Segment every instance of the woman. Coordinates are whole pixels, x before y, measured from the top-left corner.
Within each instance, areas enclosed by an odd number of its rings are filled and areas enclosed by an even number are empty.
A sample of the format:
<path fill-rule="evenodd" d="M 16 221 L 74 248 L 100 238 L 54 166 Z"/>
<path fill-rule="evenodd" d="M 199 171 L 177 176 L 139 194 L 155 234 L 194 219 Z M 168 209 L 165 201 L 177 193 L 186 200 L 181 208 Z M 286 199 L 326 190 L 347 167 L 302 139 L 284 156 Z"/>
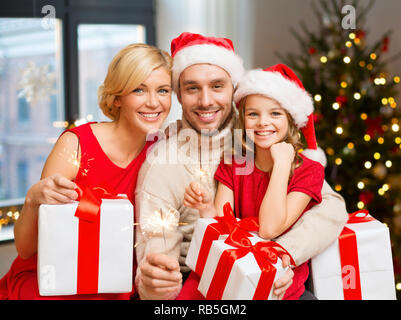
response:
<path fill-rule="evenodd" d="M 40 297 L 36 278 L 37 271 L 38 209 L 41 204 L 62 204 L 74 201 L 78 196 L 74 189 L 77 185 L 92 186 L 100 185 L 105 182 L 116 192 L 126 194 L 133 204 L 138 171 L 146 157 L 146 151 L 153 142 L 146 140 L 147 135 L 158 130 L 168 115 L 171 105 L 171 75 L 172 59 L 167 53 L 155 47 L 144 44 L 132 44 L 121 50 L 112 60 L 103 84 L 99 89 L 99 105 L 105 115 L 110 118 L 112 122 L 90 123 L 65 131 L 59 138 L 45 163 L 40 181 L 28 190 L 20 217 L 16 222 L 14 230 L 16 248 L 18 255 L 9 271 L 0 282 L 0 299 L 129 299 L 131 294 L 108 294 L 49 297 Z"/>

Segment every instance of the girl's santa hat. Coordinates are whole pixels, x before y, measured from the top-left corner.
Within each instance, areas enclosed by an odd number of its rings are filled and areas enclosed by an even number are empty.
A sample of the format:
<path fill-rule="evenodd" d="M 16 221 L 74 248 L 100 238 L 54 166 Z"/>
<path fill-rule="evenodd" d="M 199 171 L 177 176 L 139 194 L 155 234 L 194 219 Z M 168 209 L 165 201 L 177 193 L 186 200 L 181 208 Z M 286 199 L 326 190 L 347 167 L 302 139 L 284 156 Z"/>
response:
<path fill-rule="evenodd" d="M 313 99 L 305 89 L 302 83 L 295 74 L 288 66 L 282 64 L 278 64 L 263 70 L 259 69 L 249 71 L 241 80 L 234 95 L 235 102 L 238 103 L 243 98 L 249 95 L 258 94 L 274 99 L 291 115 L 298 129 L 302 131 L 307 143 L 307 149 L 303 151 L 303 155 L 311 159 L 320 162 L 324 167 L 328 163 L 323 150 L 317 147 L 314 125 L 313 106 Z"/>
<path fill-rule="evenodd" d="M 202 64 L 204 63 L 216 65 L 222 68 L 231 76 L 232 82 L 235 87 L 243 75 L 244 71 L 243 62 L 241 58 L 235 53 L 232 41 L 230 39 L 224 38 L 207 37 L 199 34 L 184 32 L 178 37 L 172 40 L 171 45 L 171 54 L 173 58 L 172 81 L 173 88 L 177 93 L 180 74 L 188 67 L 195 64 Z"/>

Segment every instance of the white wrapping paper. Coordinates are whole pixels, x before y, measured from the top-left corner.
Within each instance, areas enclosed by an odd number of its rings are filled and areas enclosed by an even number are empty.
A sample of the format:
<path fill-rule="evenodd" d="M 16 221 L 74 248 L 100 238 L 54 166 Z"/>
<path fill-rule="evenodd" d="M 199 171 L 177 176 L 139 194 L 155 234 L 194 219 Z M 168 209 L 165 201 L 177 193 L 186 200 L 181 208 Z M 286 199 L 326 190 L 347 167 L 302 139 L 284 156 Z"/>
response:
<path fill-rule="evenodd" d="M 396 299 L 395 288 L 390 238 L 388 228 L 383 224 L 376 220 L 368 222 L 347 224 L 346 227 L 354 231 L 356 234 L 360 275 L 361 292 L 363 300 L 378 299 Z M 344 286 L 355 286 L 355 281 L 353 276 L 354 268 L 345 266 L 342 270 L 340 256 L 338 238 L 331 246 L 311 260 L 311 269 L 314 294 L 318 299 L 327 300 L 344 300 L 342 272 L 344 273 Z"/>
<path fill-rule="evenodd" d="M 205 233 L 206 229 L 210 224 L 216 223 L 218 222 L 214 219 L 199 218 L 195 225 L 194 230 L 190 244 L 187 254 L 185 263 L 191 270 L 195 271 L 196 266 L 199 255 L 199 251 L 201 247 Z M 224 235 L 220 235 L 218 239 L 225 239 L 228 237 L 228 233 Z"/>
<path fill-rule="evenodd" d="M 222 300 L 252 300 L 256 288 L 261 274 L 261 271 L 252 253 L 248 253 L 247 255 L 235 262 L 228 279 L 222 296 Z M 217 240 L 213 242 L 198 288 L 198 289 L 205 297 L 207 293 L 212 280 L 220 257 L 225 250 L 235 248 L 223 242 L 225 240 Z M 280 258 L 278 258 L 277 262 L 274 266 L 277 270 L 274 281 L 286 272 L 287 268 L 282 268 L 282 263 Z M 273 293 L 272 288 L 265 288 L 270 291 L 268 299 L 271 300 L 275 300 L 278 298 Z M 253 244 L 254 244 L 260 241 L 266 241 L 261 238 L 255 236 L 249 238 Z"/>
<path fill-rule="evenodd" d="M 38 235 L 38 282 L 40 295 L 46 296 L 55 295 L 72 295 L 77 293 L 77 268 L 78 246 L 78 218 L 74 216 L 78 202 L 70 204 L 58 205 L 41 205 L 39 210 Z M 132 291 L 133 253 L 133 241 L 134 237 L 133 224 L 133 207 L 128 199 L 102 199 L 100 218 L 99 270 L 98 283 L 98 293 L 123 293 Z"/>

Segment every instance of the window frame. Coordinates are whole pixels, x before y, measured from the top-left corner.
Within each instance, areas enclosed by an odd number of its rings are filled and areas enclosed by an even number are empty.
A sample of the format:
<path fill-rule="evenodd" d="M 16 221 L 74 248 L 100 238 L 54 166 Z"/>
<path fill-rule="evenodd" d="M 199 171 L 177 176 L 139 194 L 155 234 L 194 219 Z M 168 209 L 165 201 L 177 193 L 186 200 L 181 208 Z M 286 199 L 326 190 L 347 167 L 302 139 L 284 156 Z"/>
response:
<path fill-rule="evenodd" d="M 71 124 L 80 118 L 79 105 L 78 34 L 78 24 L 139 24 L 144 26 L 146 31 L 146 43 L 156 45 L 155 16 L 155 6 L 154 1 L 144 0 L 115 0 L 111 1 L 107 0 L 2 0 L 0 3 L 0 18 L 44 18 L 48 13 L 42 13 L 42 8 L 47 5 L 52 5 L 55 9 L 55 14 L 56 18 L 60 19 L 62 24 L 62 60 L 63 80 L 64 120 Z M 9 199 L 7 205 L 0 206 L 0 212 L 19 211 L 22 209 L 23 199 Z M 0 243 L 7 241 L 0 238 Z"/>

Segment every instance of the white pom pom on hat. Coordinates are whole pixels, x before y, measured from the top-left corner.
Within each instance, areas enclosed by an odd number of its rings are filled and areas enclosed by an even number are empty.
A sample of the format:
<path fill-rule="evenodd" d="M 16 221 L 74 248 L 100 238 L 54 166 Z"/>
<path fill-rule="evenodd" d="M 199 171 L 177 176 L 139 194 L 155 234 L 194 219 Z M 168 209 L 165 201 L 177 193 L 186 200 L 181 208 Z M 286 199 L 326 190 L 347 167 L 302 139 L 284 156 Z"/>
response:
<path fill-rule="evenodd" d="M 296 126 L 301 130 L 305 138 L 307 145 L 307 149 L 303 151 L 303 155 L 326 166 L 327 160 L 323 150 L 317 146 L 314 124 L 313 108 L 313 99 L 305 89 L 302 83 L 293 71 L 287 66 L 283 64 L 279 64 L 263 69 L 257 69 L 248 71 L 239 83 L 234 95 L 234 101 L 238 104 L 241 99 L 249 95 L 256 94 L 262 95 L 276 100 L 293 118 Z"/>

